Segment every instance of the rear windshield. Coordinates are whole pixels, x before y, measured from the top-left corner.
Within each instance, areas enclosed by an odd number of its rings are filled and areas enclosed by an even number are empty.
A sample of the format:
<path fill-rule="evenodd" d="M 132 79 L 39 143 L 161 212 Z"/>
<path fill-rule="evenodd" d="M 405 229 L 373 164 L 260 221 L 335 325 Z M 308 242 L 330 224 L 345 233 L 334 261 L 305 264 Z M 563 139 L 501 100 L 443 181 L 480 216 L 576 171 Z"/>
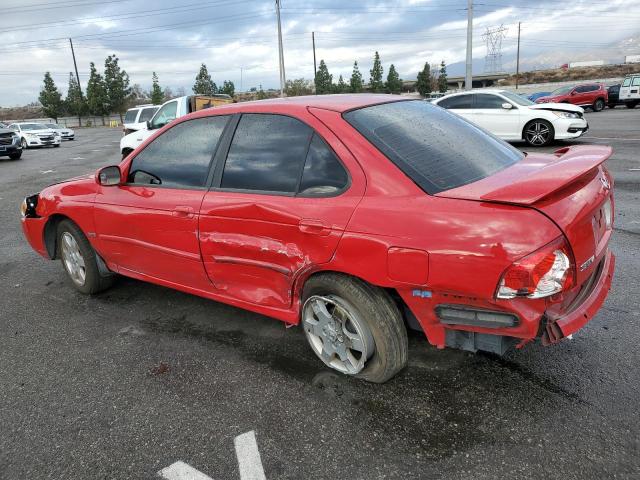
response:
<path fill-rule="evenodd" d="M 344 118 L 348 122 L 383 153 L 420 187 L 429 194 L 434 194 L 480 180 L 504 169 L 522 159 L 524 155 L 520 151 L 453 113 L 424 101 L 401 101 L 367 107 L 345 113 Z"/>
<path fill-rule="evenodd" d="M 124 123 L 134 123 L 136 119 L 137 114 L 139 110 L 140 109 L 136 109 L 132 110 L 127 111 L 124 119 Z"/>

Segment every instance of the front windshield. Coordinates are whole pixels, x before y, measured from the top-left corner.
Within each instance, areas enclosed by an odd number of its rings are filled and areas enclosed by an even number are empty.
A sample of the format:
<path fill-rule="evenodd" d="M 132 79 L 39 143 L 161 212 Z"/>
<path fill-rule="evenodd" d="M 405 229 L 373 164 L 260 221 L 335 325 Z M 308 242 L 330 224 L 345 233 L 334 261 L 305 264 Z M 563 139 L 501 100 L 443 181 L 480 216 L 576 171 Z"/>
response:
<path fill-rule="evenodd" d="M 504 91 L 500 93 L 506 98 L 515 103 L 519 105 L 524 106 L 534 105 L 535 103 L 526 98 L 523 97 L 519 95 L 517 95 L 511 92 Z"/>
<path fill-rule="evenodd" d="M 573 88 L 572 86 L 568 86 L 566 87 L 561 87 L 555 90 L 550 94 L 552 95 L 563 95 L 569 93 Z"/>
<path fill-rule="evenodd" d="M 45 130 L 49 127 L 43 124 L 33 123 L 27 123 L 29 124 L 24 124 L 20 125 L 20 128 L 27 131 L 32 130 Z"/>
<path fill-rule="evenodd" d="M 59 125 L 55 124 L 45 124 L 46 127 L 54 129 L 58 129 L 60 128 Z"/>

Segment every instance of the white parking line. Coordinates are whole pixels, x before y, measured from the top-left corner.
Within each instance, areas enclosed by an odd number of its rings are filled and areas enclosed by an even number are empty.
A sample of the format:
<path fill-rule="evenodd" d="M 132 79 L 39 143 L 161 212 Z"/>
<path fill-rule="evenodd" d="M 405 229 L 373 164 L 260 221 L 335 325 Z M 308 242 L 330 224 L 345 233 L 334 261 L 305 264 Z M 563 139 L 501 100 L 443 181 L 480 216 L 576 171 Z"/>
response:
<path fill-rule="evenodd" d="M 74 158 L 70 158 L 70 160 L 83 160 L 86 158 L 82 157 L 72 157 Z"/>
<path fill-rule="evenodd" d="M 171 465 L 157 472 L 158 476 L 167 480 L 213 480 L 213 479 L 187 464 L 181 461 L 177 461 Z"/>
<path fill-rule="evenodd" d="M 266 480 L 254 431 L 250 431 L 246 433 L 238 436 L 234 440 L 241 480 Z"/>
<path fill-rule="evenodd" d="M 41 171 L 42 174 L 52 173 L 56 171 L 54 170 L 44 170 L 46 171 Z"/>
<path fill-rule="evenodd" d="M 100 149 L 94 149 L 90 151 L 94 152 L 99 152 L 103 150 Z"/>
<path fill-rule="evenodd" d="M 588 137 L 583 137 L 583 139 L 588 140 L 592 139 L 605 140 L 610 140 L 629 141 L 640 141 L 640 138 L 631 138 L 611 137 L 598 137 L 586 136 Z"/>

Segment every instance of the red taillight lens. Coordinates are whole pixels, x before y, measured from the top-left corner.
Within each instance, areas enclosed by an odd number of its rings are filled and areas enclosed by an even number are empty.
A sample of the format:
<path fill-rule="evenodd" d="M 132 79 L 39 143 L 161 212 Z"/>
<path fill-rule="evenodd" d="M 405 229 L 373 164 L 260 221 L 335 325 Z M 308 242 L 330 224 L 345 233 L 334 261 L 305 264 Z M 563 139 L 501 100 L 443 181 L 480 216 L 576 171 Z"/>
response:
<path fill-rule="evenodd" d="M 572 255 L 564 237 L 559 238 L 531 254 L 514 263 L 504 273 L 499 283 L 496 295 L 498 299 L 509 299 L 521 296 L 531 298 L 541 298 L 553 295 L 561 291 L 570 289 L 574 283 L 575 268 Z"/>

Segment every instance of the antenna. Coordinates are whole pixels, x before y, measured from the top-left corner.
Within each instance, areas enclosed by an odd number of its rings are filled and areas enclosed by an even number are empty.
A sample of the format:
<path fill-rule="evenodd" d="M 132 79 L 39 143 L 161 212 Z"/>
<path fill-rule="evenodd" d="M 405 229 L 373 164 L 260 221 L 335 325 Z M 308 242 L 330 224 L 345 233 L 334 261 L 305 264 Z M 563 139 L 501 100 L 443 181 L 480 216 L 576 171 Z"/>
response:
<path fill-rule="evenodd" d="M 502 46 L 502 41 L 505 36 L 508 29 L 502 25 L 499 26 L 501 27 L 487 28 L 485 33 L 481 36 L 485 39 L 487 52 L 485 59 L 485 73 L 495 73 L 502 72 L 502 56 L 501 52 Z"/>

